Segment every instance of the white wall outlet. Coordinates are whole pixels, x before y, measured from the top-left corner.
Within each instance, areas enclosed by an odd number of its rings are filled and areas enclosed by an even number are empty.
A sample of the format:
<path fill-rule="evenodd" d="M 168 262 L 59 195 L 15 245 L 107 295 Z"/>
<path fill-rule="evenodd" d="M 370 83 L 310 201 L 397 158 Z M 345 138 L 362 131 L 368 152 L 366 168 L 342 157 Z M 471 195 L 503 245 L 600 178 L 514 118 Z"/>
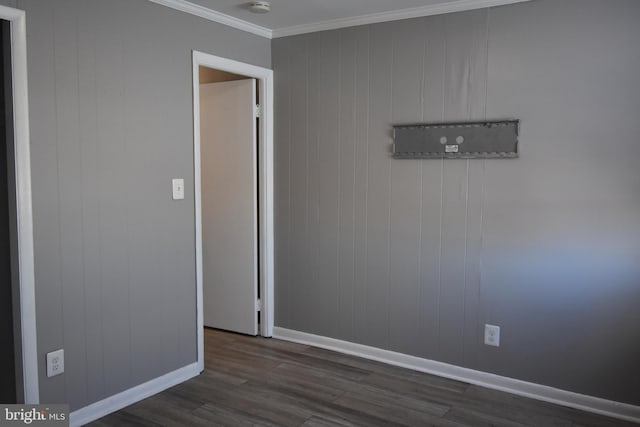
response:
<path fill-rule="evenodd" d="M 172 179 L 172 192 L 173 200 L 180 200 L 184 199 L 184 179 Z"/>
<path fill-rule="evenodd" d="M 500 347 L 500 327 L 495 325 L 485 324 L 484 339 L 484 344 L 489 346 Z"/>
<path fill-rule="evenodd" d="M 56 351 L 51 352 L 46 354 L 47 368 L 47 377 L 52 377 L 64 373 L 64 351 L 65 350 L 61 349 Z"/>

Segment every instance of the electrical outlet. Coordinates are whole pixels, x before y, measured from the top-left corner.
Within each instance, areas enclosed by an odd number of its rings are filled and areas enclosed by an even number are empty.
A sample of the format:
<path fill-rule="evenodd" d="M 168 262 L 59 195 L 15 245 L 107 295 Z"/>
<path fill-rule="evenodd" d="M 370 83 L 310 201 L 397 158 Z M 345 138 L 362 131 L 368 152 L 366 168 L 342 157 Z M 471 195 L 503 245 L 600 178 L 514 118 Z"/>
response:
<path fill-rule="evenodd" d="M 500 347 L 500 327 L 495 325 L 485 324 L 484 339 L 484 344 L 489 346 Z"/>
<path fill-rule="evenodd" d="M 56 351 L 51 352 L 46 354 L 47 368 L 47 377 L 52 377 L 64 373 L 64 351 L 65 350 L 61 349 Z"/>

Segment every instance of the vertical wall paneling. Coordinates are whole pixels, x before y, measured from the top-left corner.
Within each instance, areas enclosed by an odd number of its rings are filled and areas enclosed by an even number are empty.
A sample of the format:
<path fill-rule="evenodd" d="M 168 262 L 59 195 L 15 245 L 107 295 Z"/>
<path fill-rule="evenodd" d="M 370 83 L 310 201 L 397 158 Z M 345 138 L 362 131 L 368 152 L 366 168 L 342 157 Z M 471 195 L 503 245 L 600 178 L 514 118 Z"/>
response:
<path fill-rule="evenodd" d="M 357 39 L 357 32 L 351 28 L 340 32 L 339 67 L 339 124 L 338 128 L 339 136 L 339 194 L 339 214 L 338 233 L 339 243 L 336 254 L 338 268 L 337 273 L 337 336 L 343 339 L 352 340 L 354 335 L 354 329 L 355 243 L 356 222 L 355 209 L 356 155 L 356 82 L 358 78 L 356 67 Z"/>
<path fill-rule="evenodd" d="M 137 383 L 153 378 L 153 372 L 169 371 L 170 360 L 177 352 L 170 337 L 180 336 L 176 332 L 179 321 L 173 318 L 174 310 L 169 311 L 163 316 L 158 316 L 157 309 L 167 300 L 175 300 L 178 307 L 179 293 L 172 295 L 169 288 L 175 281 L 173 275 L 178 268 L 174 264 L 176 257 L 171 256 L 171 241 L 180 241 L 179 233 L 171 240 L 172 229 L 159 227 L 159 224 L 175 222 L 182 203 L 173 203 L 168 194 L 162 198 L 150 197 L 151 193 L 143 189 L 153 189 L 153 193 L 162 194 L 169 182 L 161 180 L 163 175 L 177 169 L 164 155 L 154 148 L 154 142 L 161 139 L 163 133 L 169 132 L 168 136 L 172 138 L 172 131 L 153 125 L 155 117 L 169 118 L 167 99 L 174 89 L 165 75 L 170 71 L 179 72 L 167 51 L 172 45 L 172 40 L 164 34 L 151 36 L 153 30 L 144 23 L 136 30 L 132 18 L 126 16 L 122 25 L 122 36 L 125 41 L 122 46 L 122 103 L 123 148 L 125 156 L 120 159 L 120 167 L 126 171 L 134 171 L 141 166 L 146 171 L 134 182 L 118 181 L 121 202 L 127 206 L 125 216 L 127 248 L 129 295 L 129 306 L 140 308 L 130 313 L 131 379 Z M 160 19 L 161 10 L 151 10 L 145 22 Z M 165 153 L 175 158 L 179 156 L 179 152 L 174 152 L 172 146 L 167 146 Z M 141 356 L 145 354 L 157 354 L 153 359 L 145 362 Z M 145 78 L 146 70 L 154 70 L 154 79 Z M 152 109 L 144 107 L 147 100 L 152 100 L 156 107 Z M 167 277 L 165 281 L 157 281 L 156 275 Z M 160 265 L 153 261 L 158 259 L 168 260 Z M 139 51 L 146 51 L 148 55 L 139 55 Z M 172 177 L 185 177 L 172 173 Z M 177 92 L 173 98 L 180 98 Z"/>
<path fill-rule="evenodd" d="M 86 371 L 86 400 L 92 402 L 104 397 L 105 381 L 103 369 L 102 312 L 101 303 L 101 271 L 99 238 L 100 228 L 100 205 L 97 197 L 99 185 L 98 175 L 92 172 L 98 171 L 98 154 L 99 150 L 97 136 L 98 117 L 97 108 L 97 72 L 96 65 L 97 61 L 95 49 L 96 43 L 94 29 L 96 22 L 90 11 L 91 2 L 81 2 L 78 6 L 80 11 L 78 22 L 78 87 L 79 135 L 82 142 L 81 158 L 82 176 L 81 190 L 82 206 L 82 234 L 85 319 Z"/>
<path fill-rule="evenodd" d="M 367 294 L 368 278 L 367 264 L 368 258 L 367 248 L 368 198 L 368 176 L 369 146 L 368 142 L 369 132 L 369 101 L 370 85 L 369 62 L 369 46 L 370 31 L 368 26 L 353 28 L 355 40 L 355 103 L 354 107 L 355 135 L 354 147 L 355 151 L 354 176 L 354 213 L 355 217 L 354 264 L 353 337 L 356 342 L 363 342 L 363 334 L 369 326 L 366 301 L 362 296 Z"/>
<path fill-rule="evenodd" d="M 62 0 L 54 2 L 22 0 L 10 3 L 26 11 L 34 230 L 34 241 L 40 401 L 70 403 L 72 411 L 193 363 L 196 359 L 196 301 L 193 175 L 192 50 L 200 50 L 269 68 L 271 60 L 270 41 L 146 1 Z M 46 378 L 45 353 L 61 348 L 65 350 L 65 374 Z M 185 201 L 171 200 L 171 178 L 185 178 Z"/>
<path fill-rule="evenodd" d="M 339 300 L 338 293 L 338 262 L 340 215 L 340 144 L 339 122 L 340 116 L 340 73 L 339 52 L 340 32 L 325 32 L 320 35 L 319 56 L 318 97 L 319 107 L 317 119 L 319 124 L 318 133 L 318 226 L 316 239 L 318 250 L 318 266 L 317 275 L 319 287 L 315 289 L 313 310 L 311 318 L 317 330 L 329 330 L 333 334 L 337 333 L 337 317 Z"/>
<path fill-rule="evenodd" d="M 462 305 L 455 308 L 455 313 L 464 313 L 448 320 L 454 329 L 447 332 L 458 334 L 454 340 L 460 343 L 455 350 L 455 359 L 457 363 L 469 366 L 475 352 L 464 352 L 465 347 L 474 348 L 480 341 L 480 329 L 477 324 L 477 312 L 479 280 L 478 260 L 481 235 L 481 218 L 483 175 L 485 160 L 479 161 L 464 161 L 459 164 L 447 163 L 450 181 L 449 185 L 453 181 L 459 190 L 460 197 L 444 206 L 452 206 L 451 210 L 442 212 L 445 218 L 443 234 L 453 236 L 451 240 L 444 240 L 452 246 L 446 246 L 447 250 L 453 250 L 445 258 L 452 260 L 448 277 L 454 280 L 456 284 L 451 286 L 453 298 L 445 303 Z M 488 9 L 461 14 L 453 14 L 447 19 L 448 37 L 447 49 L 451 53 L 447 57 L 447 73 L 449 93 L 445 98 L 445 119 L 452 121 L 484 119 L 486 102 Z M 464 231 L 464 238 L 457 239 L 457 233 Z M 463 34 L 455 29 L 463 27 L 467 29 Z M 451 343 L 444 336 L 443 342 Z M 456 262 L 461 259 L 462 265 Z"/>
<path fill-rule="evenodd" d="M 365 344 L 386 348 L 389 343 L 389 315 L 390 279 L 389 270 L 390 256 L 389 252 L 390 201 L 391 160 L 389 155 L 391 147 L 390 128 L 392 117 L 392 104 L 393 100 L 392 83 L 393 37 L 386 29 L 386 25 L 372 25 L 370 29 L 370 41 L 369 64 L 370 69 L 369 104 L 369 137 L 367 213 L 367 287 L 365 296 L 367 329 L 363 334 Z"/>
<path fill-rule="evenodd" d="M 475 302 L 466 300 L 466 276 L 469 199 L 469 174 L 471 166 L 469 159 L 456 162 L 445 162 L 443 181 L 442 261 L 441 282 L 439 346 L 440 357 L 460 366 L 464 364 L 465 315 L 466 307 Z M 471 120 L 479 112 L 484 113 L 484 84 L 483 77 L 486 67 L 483 59 L 486 55 L 486 26 L 485 22 L 486 10 L 445 15 L 446 32 L 444 121 L 460 121 Z"/>
<path fill-rule="evenodd" d="M 290 161 L 289 180 L 291 209 L 289 227 L 290 233 L 290 283 L 288 295 L 288 318 L 292 324 L 298 324 L 304 319 L 306 308 L 304 302 L 308 297 L 307 290 L 310 285 L 310 264 L 309 253 L 311 245 L 310 236 L 310 213 L 309 206 L 310 190 L 309 179 L 311 150 L 308 141 L 309 132 L 308 119 L 310 108 L 310 69 L 308 49 L 309 38 L 286 40 L 289 44 L 288 51 L 291 70 L 287 84 L 290 97 L 291 120 L 290 125 Z M 276 79 L 279 78 L 276 70 Z"/>
<path fill-rule="evenodd" d="M 101 309 L 104 316 L 102 324 L 103 346 L 103 367 L 105 374 L 105 391 L 110 394 L 120 390 L 130 383 L 132 374 L 132 364 L 129 292 L 129 264 L 127 258 L 127 211 L 129 207 L 124 203 L 126 187 L 123 153 L 126 153 L 126 143 L 124 135 L 124 82 L 125 76 L 123 52 L 125 42 L 122 30 L 109 7 L 102 3 L 98 3 L 102 18 L 96 25 L 97 112 L 100 119 L 98 125 L 99 164 L 97 170 L 99 183 L 100 203 L 100 241 L 102 292 Z"/>
<path fill-rule="evenodd" d="M 421 167 L 424 162 L 417 160 L 391 161 L 391 188 L 390 211 L 391 217 L 389 233 L 390 260 L 389 285 L 389 347 L 393 350 L 405 353 L 418 354 L 420 346 L 419 341 L 413 338 L 420 332 L 420 282 L 419 278 L 420 250 Z M 392 124 L 419 123 L 422 119 L 422 107 L 423 57 L 414 53 L 423 51 L 423 20 L 413 19 L 405 22 L 394 22 L 388 26 L 393 35 L 392 71 Z"/>
<path fill-rule="evenodd" d="M 82 153 L 79 135 L 78 44 L 78 26 L 75 16 L 61 13 L 61 9 L 54 8 L 54 35 L 56 112 L 57 118 L 56 138 L 57 142 L 60 221 L 61 276 L 63 295 L 63 323 L 65 331 L 79 326 L 84 328 L 85 310 L 64 310 L 64 306 L 73 307 L 84 307 L 83 251 L 82 232 L 82 211 L 81 190 L 82 178 L 81 159 Z M 65 334 L 63 344 L 66 351 L 66 362 L 71 368 L 64 374 L 68 398 L 82 406 L 86 403 L 86 350 L 84 344 L 85 331 L 81 328 L 78 334 Z M 75 1 L 67 1 L 66 7 L 76 7 Z"/>
<path fill-rule="evenodd" d="M 517 372 L 520 376 L 621 401 L 640 404 L 640 377 L 635 360 L 640 350 L 638 336 L 640 289 L 639 237 L 640 201 L 638 190 L 640 175 L 636 160 L 640 155 L 635 122 L 640 110 L 640 87 L 635 84 L 640 68 L 638 51 L 640 4 L 632 1 L 570 1 L 559 4 L 534 2 L 520 9 L 492 9 L 490 15 L 488 93 L 487 114 L 494 117 L 512 113 L 522 119 L 521 161 L 514 163 L 487 162 L 485 177 L 485 205 L 483 241 L 481 315 L 492 322 L 503 325 L 501 352 L 493 353 L 487 348 L 479 348 L 478 359 L 479 368 L 497 372 Z M 524 353 L 530 355 L 528 364 L 515 356 Z M 497 259 L 509 259 L 509 264 L 498 264 Z M 551 336 L 541 332 L 551 328 L 555 331 Z M 501 176 L 510 176 L 509 182 L 501 182 Z"/>
<path fill-rule="evenodd" d="M 166 256 L 167 246 L 164 241 L 167 231 L 156 227 L 179 205 L 170 203 L 169 196 L 163 200 L 149 197 L 143 194 L 143 188 L 152 188 L 159 193 L 161 189 L 158 168 L 171 168 L 153 146 L 153 141 L 158 140 L 160 128 L 151 125 L 154 116 L 164 117 L 163 93 L 172 89 L 157 91 L 157 85 L 165 81 L 164 72 L 172 67 L 171 63 L 162 61 L 164 54 L 162 46 L 166 47 L 168 42 L 162 34 L 153 41 L 144 25 L 138 31 L 130 31 L 129 21 L 122 28 L 124 42 L 122 48 L 123 70 L 123 145 L 126 155 L 121 161 L 121 168 L 132 171 L 142 162 L 146 173 L 133 183 L 121 183 L 121 199 L 127 206 L 126 217 L 129 294 L 130 306 L 141 307 L 130 314 L 130 336 L 132 361 L 131 372 L 134 381 L 140 382 L 150 377 L 151 373 L 166 370 L 169 340 L 162 336 L 172 336 L 173 322 L 169 321 L 171 314 L 159 318 L 154 308 L 160 306 L 167 296 L 166 283 L 170 281 L 171 271 L 168 267 L 171 257 Z M 156 272 L 168 278 L 166 282 L 154 282 L 154 275 L 149 274 L 154 259 L 166 259 L 167 263 L 155 266 Z M 136 356 L 147 352 L 158 355 L 145 363 Z M 145 68 L 155 70 L 155 79 L 142 79 Z M 142 100 L 151 99 L 158 105 L 155 109 L 144 108 Z M 153 209 L 156 213 L 147 223 L 142 222 L 147 209 Z M 138 51 L 148 51 L 150 55 L 136 56 Z M 156 18 L 151 14 L 148 20 Z M 131 114 L 138 110 L 140 114 Z"/>
<path fill-rule="evenodd" d="M 307 278 L 304 283 L 305 291 L 302 297 L 304 301 L 314 301 L 310 308 L 305 302 L 298 308 L 303 313 L 304 325 L 311 331 L 317 331 L 317 324 L 322 322 L 321 314 L 315 308 L 317 296 L 325 292 L 323 288 L 324 284 L 320 283 L 319 276 L 320 254 L 318 242 L 319 228 L 319 190 L 321 169 L 319 165 L 320 133 L 320 126 L 319 121 L 321 108 L 320 99 L 320 81 L 321 75 L 320 70 L 321 62 L 319 54 L 321 46 L 320 34 L 316 33 L 309 36 L 307 48 L 315 54 L 309 56 L 308 65 L 308 74 L 309 96 L 308 103 L 309 125 L 307 131 L 307 142 L 308 146 L 307 161 L 308 186 L 307 191 L 309 218 L 307 240 L 305 244 L 308 252 L 308 270 L 304 273 Z"/>
<path fill-rule="evenodd" d="M 32 126 L 30 130 L 31 144 L 31 170 L 37 172 L 40 181 L 38 186 L 33 183 L 34 252 L 49 255 L 40 259 L 35 265 L 37 324 L 42 325 L 62 325 L 63 295 L 61 273 L 60 230 L 60 214 L 58 206 L 58 167 L 56 107 L 56 84 L 54 52 L 55 41 L 54 34 L 54 5 L 48 2 L 30 13 L 28 19 L 27 37 L 30 42 L 27 47 L 29 69 L 30 117 L 32 124 L 34 119 L 40 118 L 39 126 Z M 44 360 L 44 353 L 61 348 L 63 344 L 63 327 L 49 329 L 39 326 L 37 330 L 38 338 L 38 349 L 41 355 L 40 360 Z M 64 377 L 60 376 L 45 380 L 45 366 L 40 364 L 39 381 L 40 396 L 64 396 L 65 390 Z M 30 36 L 36 28 L 41 37 Z M 33 102 L 33 93 L 38 94 L 38 102 Z M 23 1 L 18 7 L 25 6 Z"/>
<path fill-rule="evenodd" d="M 421 297 L 420 302 L 420 335 L 423 339 L 419 340 L 422 348 L 419 354 L 432 360 L 438 357 L 440 310 L 439 302 L 441 291 L 441 268 L 442 226 L 443 174 L 445 161 L 441 160 L 421 162 L 421 195 L 420 268 Z M 438 17 L 430 17 L 421 22 L 424 28 L 424 45 L 421 51 L 423 66 L 421 121 L 435 123 L 443 120 L 445 74 L 445 21 Z"/>
<path fill-rule="evenodd" d="M 275 186 L 281 190 L 276 193 L 276 200 L 274 206 L 277 211 L 275 215 L 276 257 L 281 262 L 276 265 L 275 280 L 279 285 L 275 290 L 274 300 L 283 303 L 275 305 L 275 321 L 279 324 L 288 325 L 290 321 L 290 305 L 286 303 L 290 297 L 290 281 L 293 276 L 290 249 L 290 231 L 295 217 L 292 216 L 291 184 L 290 175 L 291 171 L 292 133 L 291 86 L 292 79 L 299 76 L 292 69 L 290 50 L 290 40 L 283 41 L 287 48 L 274 50 L 274 63 L 279 65 L 274 70 L 275 79 L 274 89 L 279 95 L 275 100 L 275 110 L 285 112 L 275 116 L 275 139 L 279 141 L 279 150 L 274 151 Z"/>
<path fill-rule="evenodd" d="M 291 314 L 287 327 L 629 403 L 640 404 L 637 365 L 631 361 L 637 353 L 638 310 L 640 204 L 637 194 L 640 175 L 634 161 L 638 152 L 632 116 L 639 111 L 636 78 L 640 71 L 637 52 L 639 3 L 629 0 L 539 0 L 512 5 L 289 37 L 273 41 L 275 66 L 288 69 L 290 84 L 283 89 L 291 104 L 275 114 L 289 114 L 292 128 L 289 180 L 276 191 L 291 191 L 290 246 L 292 279 L 288 285 L 288 298 L 279 301 Z M 391 160 L 392 123 L 482 120 L 521 118 L 520 158 L 515 160 Z M 500 348 L 483 345 L 483 324 L 501 325 L 502 339 Z"/>
<path fill-rule="evenodd" d="M 475 348 L 484 344 L 484 322 L 480 322 L 479 311 L 479 305 L 481 278 L 481 254 L 484 198 L 485 172 L 487 161 L 483 159 L 479 161 L 469 161 L 467 176 L 466 230 L 464 300 L 464 330 L 463 344 L 464 366 L 477 367 Z M 471 72 L 475 77 L 468 104 L 470 120 L 480 120 L 487 119 L 486 113 L 487 99 L 488 38 L 491 9 L 487 9 L 473 17 L 469 26 L 473 29 L 474 37 L 471 45 Z"/>

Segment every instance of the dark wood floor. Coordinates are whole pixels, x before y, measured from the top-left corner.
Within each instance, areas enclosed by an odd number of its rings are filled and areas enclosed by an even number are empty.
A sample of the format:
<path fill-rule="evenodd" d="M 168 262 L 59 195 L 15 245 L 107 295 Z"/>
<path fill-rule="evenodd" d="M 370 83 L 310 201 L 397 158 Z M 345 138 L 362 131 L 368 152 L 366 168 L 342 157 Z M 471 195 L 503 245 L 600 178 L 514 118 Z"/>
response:
<path fill-rule="evenodd" d="M 95 422 L 92 426 L 212 426 L 216 425 L 239 426 L 366 426 L 389 425 L 427 426 L 586 426 L 600 427 L 635 425 L 629 423 L 483 388 L 468 384 L 311 347 L 273 339 L 255 338 L 207 329 L 205 333 L 205 372 L 197 377 Z"/>

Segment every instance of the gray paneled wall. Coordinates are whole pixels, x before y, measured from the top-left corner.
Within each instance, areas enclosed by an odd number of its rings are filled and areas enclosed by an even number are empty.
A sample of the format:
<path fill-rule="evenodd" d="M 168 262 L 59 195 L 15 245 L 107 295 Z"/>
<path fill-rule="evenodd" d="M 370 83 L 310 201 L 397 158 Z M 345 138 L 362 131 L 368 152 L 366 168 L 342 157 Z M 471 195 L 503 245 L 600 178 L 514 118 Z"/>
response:
<path fill-rule="evenodd" d="M 196 329 L 191 50 L 195 49 L 266 67 L 270 66 L 270 41 L 142 0 L 7 0 L 1 2 L 25 10 L 27 18 L 37 313 L 38 348 L 40 364 L 40 398 L 43 403 L 68 402 L 74 410 L 196 361 Z M 65 375 L 47 379 L 44 370 L 45 352 L 65 348 Z M 171 200 L 171 179 L 175 177 L 185 178 L 186 200 L 177 202 Z"/>
<path fill-rule="evenodd" d="M 276 39 L 272 45 L 276 84 L 276 234 L 277 238 L 276 325 L 383 348 L 628 403 L 640 404 L 640 309 L 640 144 L 636 128 L 640 105 L 640 26 L 640 2 L 629 0 L 538 0 L 523 4 Z M 516 160 L 391 160 L 391 124 L 485 119 L 521 118 L 521 158 Z M 482 345 L 484 323 L 502 326 L 502 343 L 499 349 Z"/>

